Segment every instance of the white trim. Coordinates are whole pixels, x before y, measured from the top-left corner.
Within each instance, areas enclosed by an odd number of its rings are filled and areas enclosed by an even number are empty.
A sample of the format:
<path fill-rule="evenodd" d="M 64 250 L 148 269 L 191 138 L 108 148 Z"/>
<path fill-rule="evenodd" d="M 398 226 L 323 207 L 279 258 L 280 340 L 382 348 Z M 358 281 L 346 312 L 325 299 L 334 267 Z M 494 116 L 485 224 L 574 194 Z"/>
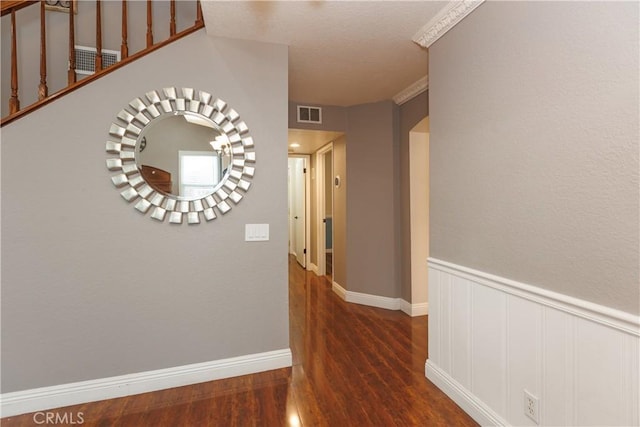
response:
<path fill-rule="evenodd" d="M 468 391 L 454 379 L 428 359 L 425 364 L 425 369 L 426 377 L 445 393 L 469 415 L 477 422 L 481 425 L 488 426 L 506 426 L 509 424 L 504 420 L 482 401 Z"/>
<path fill-rule="evenodd" d="M 318 266 L 315 264 L 310 262 L 307 269 L 308 270 L 314 272 L 317 276 L 318 272 Z"/>
<path fill-rule="evenodd" d="M 412 304 L 403 299 L 400 299 L 400 310 L 412 317 L 422 316 L 424 315 L 428 315 L 428 303 L 420 303 Z"/>
<path fill-rule="evenodd" d="M 14 416 L 26 413 L 115 398 L 188 385 L 220 379 L 260 372 L 292 366 L 292 351 L 289 348 L 278 350 L 194 364 L 80 382 L 0 394 L 0 404 L 2 417 Z"/>
<path fill-rule="evenodd" d="M 419 95 L 424 92 L 428 89 L 428 75 L 426 75 L 420 79 L 409 86 L 397 94 L 392 98 L 397 105 L 401 105 Z"/>
<path fill-rule="evenodd" d="M 332 281 L 332 291 L 338 295 L 343 300 L 347 302 L 352 303 L 386 309 L 393 310 L 400 310 L 412 317 L 420 316 L 428 314 L 428 303 L 412 304 L 401 298 L 395 298 L 385 297 L 345 290 L 338 282 Z"/>
<path fill-rule="evenodd" d="M 412 307 L 410 303 L 403 299 L 401 299 L 400 304 L 400 310 L 404 312 L 406 314 L 412 317 Z"/>
<path fill-rule="evenodd" d="M 310 265 L 311 247 L 311 155 L 304 155 L 304 167 L 305 171 L 304 175 L 305 181 L 305 248 L 305 266 Z"/>
<path fill-rule="evenodd" d="M 449 2 L 441 11 L 424 26 L 413 36 L 412 40 L 423 47 L 427 48 L 457 24 L 485 1 L 483 0 L 459 0 Z"/>
<path fill-rule="evenodd" d="M 323 256 L 326 244 L 325 240 L 325 226 L 322 219 L 326 217 L 325 206 L 325 192 L 324 183 L 325 179 L 324 168 L 325 170 L 324 154 L 331 152 L 332 158 L 332 173 L 333 171 L 333 142 L 330 142 L 316 151 L 316 215 L 317 221 L 316 225 L 317 237 L 316 241 L 317 247 L 317 273 L 320 277 L 326 274 L 326 260 Z M 332 198 L 333 196 L 333 186 L 332 188 Z"/>
<path fill-rule="evenodd" d="M 332 285 L 332 291 L 338 295 L 343 300 L 347 302 L 387 309 L 396 310 L 400 309 L 399 299 L 397 299 L 349 291 L 344 288 L 339 284 L 333 280 Z"/>
<path fill-rule="evenodd" d="M 393 310 L 400 310 L 401 304 L 401 298 L 393 298 L 350 291 L 346 291 L 346 301 L 348 302 L 370 306 L 386 309 Z"/>
<path fill-rule="evenodd" d="M 346 301 L 346 295 L 347 291 L 340 285 L 336 282 L 332 280 L 332 291 L 338 295 L 341 299 Z"/>
<path fill-rule="evenodd" d="M 572 315 L 596 322 L 635 336 L 640 336 L 640 317 L 608 307 L 562 294 L 487 273 L 430 257 L 428 260 L 429 268 L 457 275 L 483 285 L 562 311 Z"/>

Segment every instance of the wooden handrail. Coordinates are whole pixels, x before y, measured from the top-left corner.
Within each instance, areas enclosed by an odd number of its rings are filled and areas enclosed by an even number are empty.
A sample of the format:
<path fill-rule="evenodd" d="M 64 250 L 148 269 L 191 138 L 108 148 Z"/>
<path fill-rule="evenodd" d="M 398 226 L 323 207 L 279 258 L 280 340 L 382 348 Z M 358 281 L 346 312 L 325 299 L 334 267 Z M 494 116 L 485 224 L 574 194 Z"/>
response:
<path fill-rule="evenodd" d="M 76 77 L 75 44 L 75 33 L 76 27 L 74 15 L 75 1 L 70 1 L 69 20 L 69 66 L 67 79 L 68 83 L 66 87 L 50 95 L 47 86 L 47 73 L 46 34 L 44 10 L 44 1 L 40 1 L 41 15 L 41 26 L 40 83 L 37 88 L 38 94 L 38 101 L 21 109 L 18 94 L 18 82 L 17 43 L 15 22 L 16 11 L 28 6 L 38 3 L 38 0 L 17 0 L 13 1 L 1 0 L 2 15 L 11 14 L 12 33 L 11 72 L 11 97 L 9 101 L 9 115 L 0 120 L 1 127 L 38 109 L 43 106 L 96 80 L 101 77 L 177 40 L 204 28 L 204 24 L 200 2 L 196 0 L 196 19 L 193 25 L 179 33 L 175 32 L 175 0 L 171 1 L 170 35 L 168 39 L 153 45 L 151 13 L 151 0 L 147 0 L 147 13 L 148 17 L 147 38 L 148 47 L 131 55 L 128 54 L 127 5 L 127 0 L 122 0 L 122 33 L 121 60 L 113 65 L 104 68 L 101 60 L 102 46 L 101 1 L 96 0 L 96 64 L 95 73 L 77 81 Z"/>
<path fill-rule="evenodd" d="M 13 12 L 13 11 L 17 11 L 25 7 L 29 6 L 33 4 L 38 3 L 39 0 L 2 0 L 0 3 L 1 16 L 4 16 Z"/>

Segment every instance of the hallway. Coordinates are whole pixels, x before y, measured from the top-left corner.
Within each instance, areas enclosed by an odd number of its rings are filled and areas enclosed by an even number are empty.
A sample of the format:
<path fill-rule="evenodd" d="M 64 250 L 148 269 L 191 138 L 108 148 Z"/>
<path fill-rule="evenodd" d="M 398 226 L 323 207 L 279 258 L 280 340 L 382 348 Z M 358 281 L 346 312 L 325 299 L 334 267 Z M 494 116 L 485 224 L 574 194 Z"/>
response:
<path fill-rule="evenodd" d="M 320 426 L 469 426 L 477 424 L 424 377 L 427 343 L 427 317 L 409 318 L 405 313 L 346 303 L 334 294 L 328 281 L 303 270 L 291 256 L 289 262 L 290 339 L 294 367 L 132 396 L 47 411 L 78 420 L 79 412 L 86 426 Z M 2 419 L 2 427 L 35 426 L 34 413 Z"/>
<path fill-rule="evenodd" d="M 290 339 L 294 365 L 290 378 L 291 386 L 289 393 L 293 399 L 302 425 L 355 426 L 469 426 L 477 424 L 443 393 L 425 378 L 424 371 L 427 352 L 427 316 L 410 318 L 400 311 L 392 311 L 344 302 L 332 292 L 330 283 L 324 278 L 303 270 L 290 257 L 289 268 L 290 298 Z"/>

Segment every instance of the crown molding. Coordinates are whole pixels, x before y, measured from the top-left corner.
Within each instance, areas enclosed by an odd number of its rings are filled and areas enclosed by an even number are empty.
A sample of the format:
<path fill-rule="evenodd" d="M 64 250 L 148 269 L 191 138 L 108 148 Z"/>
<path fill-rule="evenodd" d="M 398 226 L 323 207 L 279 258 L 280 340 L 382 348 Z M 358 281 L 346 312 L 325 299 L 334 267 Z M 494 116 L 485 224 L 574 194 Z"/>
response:
<path fill-rule="evenodd" d="M 440 12 L 415 34 L 412 40 L 423 47 L 427 48 L 474 10 L 484 2 L 484 0 L 459 0 L 449 2 Z"/>
<path fill-rule="evenodd" d="M 428 75 L 426 75 L 403 90 L 396 95 L 392 99 L 397 105 L 401 105 L 408 101 L 417 96 L 428 89 Z"/>

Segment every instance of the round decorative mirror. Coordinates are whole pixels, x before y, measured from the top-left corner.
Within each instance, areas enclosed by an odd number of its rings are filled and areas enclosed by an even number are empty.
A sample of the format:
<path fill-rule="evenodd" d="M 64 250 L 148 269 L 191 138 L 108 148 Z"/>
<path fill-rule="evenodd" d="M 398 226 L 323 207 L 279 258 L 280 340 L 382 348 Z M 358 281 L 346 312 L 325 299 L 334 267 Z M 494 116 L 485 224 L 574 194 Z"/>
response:
<path fill-rule="evenodd" d="M 226 214 L 231 208 L 229 201 L 237 204 L 249 188 L 255 169 L 255 156 L 253 141 L 244 122 L 240 120 L 239 114 L 220 99 L 215 99 L 208 93 L 188 88 L 164 88 L 161 93 L 154 91 L 148 92 L 145 97 L 132 100 L 118 115 L 109 132 L 110 136 L 117 139 L 106 143 L 108 169 L 118 173 L 112 177 L 113 184 L 121 190 L 122 197 L 129 202 L 136 201 L 135 208 L 142 213 L 151 212 L 151 218 L 161 221 L 168 215 L 170 223 L 182 223 L 185 215 L 189 224 L 199 224 L 202 217 L 208 221 L 216 219 L 216 212 Z"/>

